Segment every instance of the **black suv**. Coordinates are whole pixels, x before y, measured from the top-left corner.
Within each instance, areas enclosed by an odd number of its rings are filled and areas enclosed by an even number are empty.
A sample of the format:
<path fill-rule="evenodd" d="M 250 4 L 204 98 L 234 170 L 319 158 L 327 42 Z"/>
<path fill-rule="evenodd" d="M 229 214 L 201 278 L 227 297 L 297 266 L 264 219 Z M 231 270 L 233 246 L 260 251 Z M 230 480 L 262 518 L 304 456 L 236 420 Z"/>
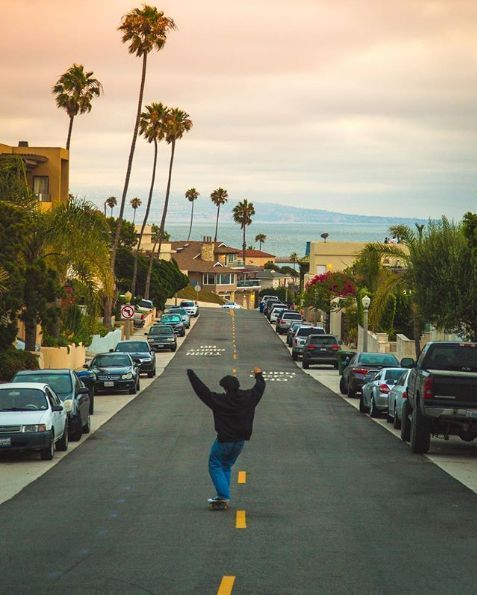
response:
<path fill-rule="evenodd" d="M 114 350 L 114 352 L 129 353 L 135 363 L 139 364 L 139 373 L 146 373 L 150 379 L 156 375 L 156 364 L 155 355 L 151 349 L 148 342 L 144 340 L 141 341 L 137 340 L 129 340 L 125 341 L 120 341 Z"/>
<path fill-rule="evenodd" d="M 303 356 L 302 367 L 307 370 L 311 364 L 327 364 L 332 365 L 336 368 L 338 365 L 337 353 L 340 349 L 339 341 L 334 335 L 318 334 L 313 334 L 308 336 L 303 348 Z"/>

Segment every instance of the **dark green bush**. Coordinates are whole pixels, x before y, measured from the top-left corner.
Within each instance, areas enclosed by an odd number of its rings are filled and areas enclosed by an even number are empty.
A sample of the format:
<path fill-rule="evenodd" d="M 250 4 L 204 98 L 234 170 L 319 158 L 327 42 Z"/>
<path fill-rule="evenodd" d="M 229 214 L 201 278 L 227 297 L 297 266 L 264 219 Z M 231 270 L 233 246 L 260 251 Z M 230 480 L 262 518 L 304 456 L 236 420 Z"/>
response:
<path fill-rule="evenodd" d="M 11 348 L 4 351 L 0 352 L 0 380 L 10 382 L 18 371 L 29 369 L 39 369 L 38 359 L 35 355 L 29 352 L 22 351 Z"/>

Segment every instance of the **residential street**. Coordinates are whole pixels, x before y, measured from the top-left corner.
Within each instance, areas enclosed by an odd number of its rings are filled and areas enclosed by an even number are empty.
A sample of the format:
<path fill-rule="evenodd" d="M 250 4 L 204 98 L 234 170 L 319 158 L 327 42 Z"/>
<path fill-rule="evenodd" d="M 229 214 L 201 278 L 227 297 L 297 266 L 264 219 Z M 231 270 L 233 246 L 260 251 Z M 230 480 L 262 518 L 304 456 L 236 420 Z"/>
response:
<path fill-rule="evenodd" d="M 202 310 L 200 319 L 163 374 L 135 399 L 57 465 L 10 500 L 0 505 L 1 548 L 0 567 L 0 593 L 155 593 L 228 593 L 224 577 L 234 577 L 233 594 L 426 593 L 476 593 L 477 573 L 474 553 L 477 547 L 476 495 L 425 457 L 411 454 L 408 446 L 358 412 L 329 389 L 298 369 L 264 317 L 255 311 Z M 227 512 L 209 512 L 206 499 L 214 494 L 207 472 L 208 451 L 214 436 L 212 414 L 191 390 L 185 371 L 192 367 L 208 385 L 217 390 L 220 378 L 235 371 L 243 386 L 252 385 L 251 371 L 256 364 L 266 371 L 267 389 L 257 409 L 253 436 L 235 466 L 231 506 Z M 237 472 L 246 471 L 246 482 L 237 486 Z"/>

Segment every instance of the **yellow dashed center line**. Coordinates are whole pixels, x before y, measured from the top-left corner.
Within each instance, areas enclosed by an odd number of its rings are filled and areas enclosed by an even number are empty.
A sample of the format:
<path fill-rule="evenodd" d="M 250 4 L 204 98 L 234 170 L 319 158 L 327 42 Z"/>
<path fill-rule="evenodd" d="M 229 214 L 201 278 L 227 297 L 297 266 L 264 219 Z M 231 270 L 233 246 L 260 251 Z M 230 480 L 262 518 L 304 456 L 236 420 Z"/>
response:
<path fill-rule="evenodd" d="M 246 511 L 244 510 L 237 510 L 236 513 L 236 528 L 239 529 L 245 529 L 247 528 L 246 517 Z"/>
<path fill-rule="evenodd" d="M 235 576 L 224 576 L 222 579 L 217 592 L 217 595 L 230 595 L 232 592 L 235 580 Z"/>
<path fill-rule="evenodd" d="M 239 471 L 238 474 L 238 484 L 245 484 L 247 480 L 247 473 L 244 471 Z"/>

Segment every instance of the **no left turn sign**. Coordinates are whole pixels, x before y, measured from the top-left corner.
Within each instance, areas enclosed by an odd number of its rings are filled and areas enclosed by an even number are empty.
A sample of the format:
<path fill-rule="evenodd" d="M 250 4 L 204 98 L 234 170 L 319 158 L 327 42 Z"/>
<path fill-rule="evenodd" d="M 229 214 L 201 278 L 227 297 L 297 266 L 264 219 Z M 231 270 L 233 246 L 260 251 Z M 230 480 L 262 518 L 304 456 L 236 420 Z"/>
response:
<path fill-rule="evenodd" d="M 130 305 L 124 305 L 122 306 L 121 307 L 121 318 L 127 320 L 131 319 L 134 317 L 135 311 L 134 307 Z"/>

